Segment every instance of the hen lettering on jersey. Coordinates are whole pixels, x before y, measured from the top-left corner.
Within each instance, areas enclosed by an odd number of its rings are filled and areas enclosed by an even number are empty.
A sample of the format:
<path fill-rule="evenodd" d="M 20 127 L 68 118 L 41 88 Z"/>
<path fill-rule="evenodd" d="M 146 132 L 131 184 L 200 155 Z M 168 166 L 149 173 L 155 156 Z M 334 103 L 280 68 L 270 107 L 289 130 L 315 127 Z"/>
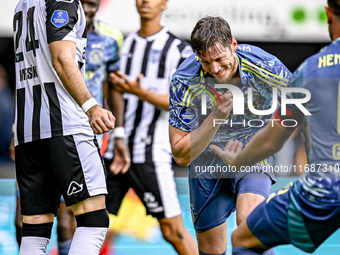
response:
<path fill-rule="evenodd" d="M 319 57 L 319 62 L 318 67 L 320 68 L 335 65 L 339 65 L 340 63 L 340 54 L 328 54 L 321 57 Z"/>
<path fill-rule="evenodd" d="M 21 69 L 20 72 L 20 81 L 28 80 L 29 79 L 37 78 L 38 76 L 36 69 L 37 69 L 36 66 L 30 66 L 32 67 Z"/>

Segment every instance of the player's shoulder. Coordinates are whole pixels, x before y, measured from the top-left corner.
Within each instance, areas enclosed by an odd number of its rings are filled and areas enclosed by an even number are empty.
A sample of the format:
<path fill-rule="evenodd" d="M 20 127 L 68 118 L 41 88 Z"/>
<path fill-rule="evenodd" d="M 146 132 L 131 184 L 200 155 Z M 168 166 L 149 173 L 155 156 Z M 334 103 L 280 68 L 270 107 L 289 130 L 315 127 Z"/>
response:
<path fill-rule="evenodd" d="M 177 77 L 188 78 L 188 79 L 199 76 L 201 68 L 201 64 L 196 54 L 192 54 L 192 55 L 185 59 L 181 65 L 180 65 L 176 71 L 173 76 L 173 79 Z"/>
<path fill-rule="evenodd" d="M 273 61 L 278 59 L 273 55 L 260 48 L 256 46 L 245 44 L 239 44 L 237 47 L 236 54 L 242 58 L 252 62 L 252 63 L 256 63 L 260 61 Z"/>
<path fill-rule="evenodd" d="M 322 58 L 326 57 L 327 59 L 327 55 L 334 54 L 340 55 L 340 36 L 338 39 L 320 49 L 320 51 L 309 57 L 304 61 L 313 62 L 317 61 L 318 62 L 320 57 Z"/>
<path fill-rule="evenodd" d="M 192 48 L 189 42 L 185 40 L 180 38 L 173 34 L 169 31 L 167 31 L 167 33 L 171 39 L 171 40 L 175 42 L 174 46 L 175 46 L 178 51 L 182 54 L 186 54 L 185 58 L 189 57 L 193 52 Z"/>
<path fill-rule="evenodd" d="M 258 47 L 250 45 L 245 44 L 241 44 L 237 46 L 236 55 L 240 58 L 241 69 L 248 69 L 260 71 L 269 72 L 274 75 L 278 76 L 284 79 L 292 77 L 292 75 L 288 68 L 275 56 Z"/>
<path fill-rule="evenodd" d="M 325 76 L 332 77 L 334 76 L 338 77 L 338 72 L 334 72 L 334 69 L 338 68 L 337 64 L 340 64 L 340 37 L 338 39 L 329 44 L 321 49 L 320 51 L 305 59 L 299 67 L 294 73 L 296 77 L 296 75 L 306 77 L 316 77 Z"/>
<path fill-rule="evenodd" d="M 93 22 L 95 30 L 98 34 L 109 37 L 117 41 L 118 42 L 123 40 L 123 35 L 121 31 L 114 27 L 100 20 L 96 20 L 96 18 Z"/>

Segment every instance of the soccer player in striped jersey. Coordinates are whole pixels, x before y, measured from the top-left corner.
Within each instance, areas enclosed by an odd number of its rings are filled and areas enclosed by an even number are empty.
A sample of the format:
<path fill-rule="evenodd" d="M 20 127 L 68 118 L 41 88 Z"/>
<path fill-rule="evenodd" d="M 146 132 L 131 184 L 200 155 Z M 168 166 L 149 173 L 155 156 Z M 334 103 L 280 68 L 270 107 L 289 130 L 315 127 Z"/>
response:
<path fill-rule="evenodd" d="M 107 192 L 105 180 L 105 170 L 94 133 L 100 134 L 113 129 L 115 119 L 112 113 L 100 107 L 87 88 L 84 80 L 87 30 L 85 16 L 79 0 L 20 0 L 16 7 L 13 21 L 14 27 L 16 66 L 16 104 L 14 136 L 17 182 L 19 186 L 21 210 L 23 217 L 23 227 L 20 254 L 45 254 L 51 233 L 54 217 L 57 213 L 60 202 L 60 193 L 64 198 L 67 206 L 71 206 L 77 221 L 77 227 L 69 254 L 98 254 L 105 237 L 109 222 L 105 207 L 105 196 Z"/>
<path fill-rule="evenodd" d="M 189 180 L 192 217 L 197 237 L 200 254 L 225 254 L 227 241 L 227 218 L 236 209 L 237 224 L 240 224 L 253 209 L 269 195 L 271 185 L 275 180 L 272 172 L 260 173 L 251 171 L 235 174 L 228 170 L 211 173 L 204 170 L 214 166 L 222 170 L 225 165 L 221 159 L 207 147 L 210 143 L 220 146 L 224 145 L 226 141 L 236 138 L 242 140 L 245 145 L 261 127 L 247 124 L 248 120 L 255 119 L 265 122 L 270 116 L 252 114 L 247 104 L 241 103 L 245 110 L 245 115 L 229 114 L 233 104 L 230 92 L 225 89 L 218 89 L 221 101 L 214 105 L 215 97 L 206 97 L 206 110 L 202 106 L 201 94 L 206 91 L 213 93 L 215 84 L 233 84 L 235 88 L 242 91 L 240 97 L 245 97 L 248 102 L 248 88 L 252 88 L 252 103 L 257 110 L 267 110 L 271 107 L 272 95 L 274 90 L 282 86 L 286 86 L 291 73 L 275 56 L 271 55 L 259 48 L 249 45 L 238 45 L 236 39 L 232 37 L 229 25 L 223 18 L 206 16 L 198 21 L 191 35 L 191 44 L 196 53 L 185 60 L 173 76 L 170 91 L 170 140 L 175 160 L 182 166 L 189 166 Z M 272 156 L 257 166 L 261 172 L 263 167 L 273 164 Z M 233 102 L 237 102 L 235 93 Z"/>
<path fill-rule="evenodd" d="M 312 253 L 333 233 L 340 227 L 340 97 L 340 0 L 328 0 L 328 6 L 326 10 L 328 25 L 332 43 L 325 47 L 318 53 L 306 59 L 295 72 L 293 78 L 289 83 L 289 88 L 305 88 L 311 93 L 311 98 L 305 105 L 306 109 L 311 115 L 307 116 L 309 132 L 303 132 L 310 136 L 307 143 L 308 165 L 302 177 L 276 193 L 271 194 L 269 198 L 258 206 L 254 210 L 238 227 L 232 234 L 233 255 L 254 255 L 261 254 L 268 248 L 283 244 L 292 244 L 305 252 Z M 286 110 L 288 114 L 284 116 L 279 108 L 272 117 L 274 125 L 267 125 L 263 130 L 256 134 L 245 149 L 240 153 L 239 141 L 230 142 L 223 152 L 220 148 L 212 147 L 225 161 L 238 168 L 242 166 L 250 166 L 279 150 L 292 133 L 293 129 L 282 126 L 282 120 L 293 119 L 300 123 L 304 118 L 304 113 L 293 104 L 288 104 Z M 302 99 L 306 97 L 304 93 L 289 93 L 286 98 L 293 99 Z"/>
<path fill-rule="evenodd" d="M 118 68 L 117 64 L 124 39 L 122 33 L 118 30 L 101 21 L 96 19 L 95 16 L 100 6 L 100 0 L 80 0 L 85 13 L 87 30 L 87 47 L 86 54 L 85 81 L 87 86 L 92 95 L 103 108 L 103 85 L 109 73 L 114 71 Z M 76 224 L 71 208 L 65 206 L 63 199 L 62 199 L 57 218 L 58 222 L 57 232 L 58 234 L 58 247 L 59 255 L 64 255 L 68 254 Z M 102 135 L 97 135 L 96 138 L 100 148 L 102 143 Z"/>
<path fill-rule="evenodd" d="M 108 185 L 107 208 L 110 213 L 117 214 L 123 198 L 131 186 L 146 207 L 147 213 L 157 218 L 164 238 L 173 245 L 174 249 L 180 254 L 198 254 L 197 248 L 193 239 L 185 229 L 181 217 L 181 209 L 177 195 L 172 166 L 172 158 L 168 135 L 169 86 L 171 77 L 180 63 L 193 52 L 190 45 L 171 34 L 167 28 L 161 26 L 160 21 L 163 11 L 167 6 L 167 0 L 136 0 L 137 9 L 140 16 L 141 26 L 139 31 L 131 34 L 125 39 L 120 60 L 120 70 L 115 74 L 109 75 L 117 91 L 122 92 L 125 100 L 125 114 L 114 112 L 118 117 L 124 115 L 124 128 L 125 134 L 116 132 L 111 142 L 115 139 L 115 150 L 124 139 L 129 148 L 131 155 L 131 168 L 124 174 L 114 175 L 118 170 L 115 164 L 122 159 L 121 155 L 115 151 L 113 164 L 111 166 L 113 149 L 109 143 L 107 151 L 104 155 L 107 167 L 113 172 L 108 174 Z"/>

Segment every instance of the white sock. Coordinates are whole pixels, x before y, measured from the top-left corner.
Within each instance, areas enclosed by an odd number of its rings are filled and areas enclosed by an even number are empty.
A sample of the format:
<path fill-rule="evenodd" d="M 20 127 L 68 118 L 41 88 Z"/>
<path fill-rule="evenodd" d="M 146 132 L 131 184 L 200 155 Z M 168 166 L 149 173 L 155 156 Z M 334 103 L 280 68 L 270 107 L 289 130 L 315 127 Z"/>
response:
<path fill-rule="evenodd" d="M 22 238 L 19 255 L 44 255 L 46 254 L 47 246 L 49 242 L 50 239 L 42 237 L 28 236 L 24 236 L 26 237 L 22 237 Z"/>
<path fill-rule="evenodd" d="M 86 227 L 77 227 L 74 235 L 73 238 L 69 253 L 69 255 L 98 255 L 104 242 L 108 228 L 104 228 Z"/>

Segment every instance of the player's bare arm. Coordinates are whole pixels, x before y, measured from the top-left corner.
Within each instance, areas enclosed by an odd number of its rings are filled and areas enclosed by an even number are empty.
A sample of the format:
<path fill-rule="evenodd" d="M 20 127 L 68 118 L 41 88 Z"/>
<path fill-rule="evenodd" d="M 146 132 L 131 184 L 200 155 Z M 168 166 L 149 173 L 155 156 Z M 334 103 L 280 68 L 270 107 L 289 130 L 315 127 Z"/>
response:
<path fill-rule="evenodd" d="M 52 58 L 53 66 L 66 89 L 78 104 L 80 107 L 88 100 L 92 98 L 91 94 L 86 86 L 85 82 L 74 60 L 76 53 L 76 44 L 71 41 L 56 41 L 49 44 Z M 109 131 L 114 128 L 114 124 L 115 118 L 112 113 L 106 110 L 101 108 L 98 104 L 89 109 L 86 113 L 88 115 L 90 124 L 92 128 L 96 134 L 101 134 Z"/>
<path fill-rule="evenodd" d="M 211 145 L 209 148 L 216 152 L 223 160 L 226 163 L 236 167 L 238 170 L 242 166 L 251 166 L 263 160 L 279 151 L 282 147 L 286 140 L 290 137 L 293 132 L 292 130 L 288 130 L 281 126 L 279 122 L 274 120 L 270 123 L 274 124 L 269 124 L 263 129 L 258 132 L 251 140 L 248 144 L 243 151 L 241 151 L 242 145 L 239 141 L 235 140 L 229 141 L 226 146 L 224 150 L 221 149 L 215 145 Z"/>
<path fill-rule="evenodd" d="M 109 78 L 115 85 L 116 90 L 121 92 L 124 93 L 130 93 L 136 95 L 140 100 L 149 102 L 157 107 L 167 110 L 169 110 L 169 94 L 158 94 L 146 89 L 142 88 L 140 85 L 140 81 L 143 76 L 142 74 L 138 75 L 137 79 L 134 81 L 130 80 L 127 75 L 120 71 L 115 72 L 117 73 L 111 73 Z"/>
<path fill-rule="evenodd" d="M 116 132 L 115 135 L 120 137 L 115 137 L 114 148 L 114 159 L 110 166 L 110 171 L 115 174 L 122 173 L 126 173 L 130 167 L 131 163 L 131 158 L 129 149 L 124 141 L 124 131 L 121 131 L 123 133 Z M 110 87 L 108 95 L 108 99 L 109 105 L 113 113 L 116 118 L 116 128 L 124 130 L 124 117 L 125 107 L 124 99 L 121 93 L 114 89 L 114 84 L 111 83 L 109 87 Z"/>
<path fill-rule="evenodd" d="M 209 115 L 204 121 L 200 127 L 190 133 L 182 131 L 170 125 L 169 130 L 170 140 L 171 146 L 175 161 L 182 166 L 187 166 L 203 152 L 207 148 L 217 131 L 221 124 L 214 124 L 214 119 L 225 119 L 228 117 L 233 105 L 232 96 L 230 92 L 226 92 L 225 94 L 221 96 L 222 105 L 215 106 L 213 110 Z"/>

